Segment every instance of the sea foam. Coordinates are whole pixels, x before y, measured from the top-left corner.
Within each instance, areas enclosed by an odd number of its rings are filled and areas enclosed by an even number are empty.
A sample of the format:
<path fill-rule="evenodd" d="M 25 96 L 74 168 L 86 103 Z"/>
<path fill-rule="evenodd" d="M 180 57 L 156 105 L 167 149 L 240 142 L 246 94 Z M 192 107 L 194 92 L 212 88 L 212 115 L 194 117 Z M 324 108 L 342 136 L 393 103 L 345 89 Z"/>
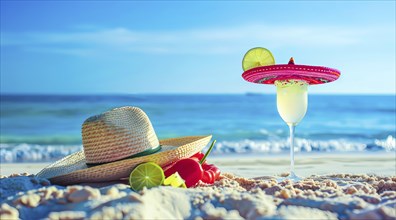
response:
<path fill-rule="evenodd" d="M 21 144 L 0 144 L 0 158 L 2 163 L 7 162 L 51 162 L 76 152 L 83 149 L 81 145 L 43 145 Z M 314 140 L 298 138 L 295 139 L 295 152 L 360 152 L 383 151 L 388 152 L 395 151 L 396 147 L 396 139 L 390 135 L 385 139 L 376 139 L 367 143 L 353 141 L 342 139 L 320 140 Z M 219 141 L 215 146 L 213 150 L 213 154 L 222 155 L 237 153 L 285 153 L 289 152 L 289 144 L 288 139 L 274 140 L 255 140 L 245 139 L 238 141 Z"/>
<path fill-rule="evenodd" d="M 295 151 L 300 152 L 351 152 L 374 151 L 385 151 L 387 152 L 396 150 L 396 141 L 393 136 L 389 135 L 385 140 L 376 139 L 371 142 L 365 143 L 356 141 L 352 141 L 344 139 L 318 140 L 314 140 L 299 138 L 295 138 L 294 143 Z M 256 140 L 247 139 L 239 141 L 221 141 L 217 143 L 214 149 L 214 153 L 218 154 L 225 153 L 281 153 L 289 150 L 289 139 L 284 139 L 275 141 L 265 140 Z"/>
<path fill-rule="evenodd" d="M 2 163 L 5 162 L 45 162 L 54 161 L 63 157 L 69 155 L 78 151 L 82 149 L 82 146 L 71 145 L 43 145 L 21 144 L 0 144 L 0 158 Z"/>

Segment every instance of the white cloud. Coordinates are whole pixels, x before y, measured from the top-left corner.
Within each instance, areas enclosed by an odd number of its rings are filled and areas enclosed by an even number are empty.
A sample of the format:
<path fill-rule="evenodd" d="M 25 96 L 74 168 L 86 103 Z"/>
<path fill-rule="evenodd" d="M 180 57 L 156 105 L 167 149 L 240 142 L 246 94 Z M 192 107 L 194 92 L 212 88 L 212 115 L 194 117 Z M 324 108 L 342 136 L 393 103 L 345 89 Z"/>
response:
<path fill-rule="evenodd" d="M 245 50 L 247 46 L 254 45 L 271 45 L 272 48 L 277 47 L 297 46 L 298 47 L 328 47 L 352 45 L 358 44 L 366 41 L 376 34 L 390 32 L 386 29 L 377 27 L 372 28 L 309 26 L 291 26 L 279 25 L 275 26 L 267 25 L 248 25 L 226 28 L 196 29 L 192 29 L 172 31 L 141 31 L 124 28 L 100 29 L 96 29 L 88 28 L 86 31 L 79 29 L 73 32 L 39 32 L 17 33 L 1 33 L 1 46 L 19 46 L 23 49 L 34 51 L 86 56 L 92 54 L 96 54 L 116 52 L 129 53 L 149 53 L 202 54 L 215 53 L 220 54 L 236 51 Z"/>

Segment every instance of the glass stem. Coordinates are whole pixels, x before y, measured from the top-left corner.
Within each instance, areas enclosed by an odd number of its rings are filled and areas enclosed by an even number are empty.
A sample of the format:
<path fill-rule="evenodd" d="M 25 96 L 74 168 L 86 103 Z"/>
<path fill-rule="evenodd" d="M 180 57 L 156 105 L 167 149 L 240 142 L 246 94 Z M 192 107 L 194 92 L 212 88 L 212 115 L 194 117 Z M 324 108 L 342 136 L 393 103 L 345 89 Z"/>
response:
<path fill-rule="evenodd" d="M 290 136 L 290 141 L 289 139 L 290 147 L 290 160 L 291 158 L 290 167 L 290 176 L 294 176 L 295 175 L 294 172 L 294 137 L 295 125 L 291 124 L 289 124 Z"/>

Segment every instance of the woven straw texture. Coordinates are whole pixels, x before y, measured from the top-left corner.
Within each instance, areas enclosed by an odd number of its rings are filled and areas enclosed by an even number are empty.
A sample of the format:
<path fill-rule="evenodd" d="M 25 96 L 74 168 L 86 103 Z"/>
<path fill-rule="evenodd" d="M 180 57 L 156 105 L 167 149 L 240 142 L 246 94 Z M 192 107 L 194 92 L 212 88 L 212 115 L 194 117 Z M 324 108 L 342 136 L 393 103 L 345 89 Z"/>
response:
<path fill-rule="evenodd" d="M 174 162 L 180 159 L 189 157 L 203 149 L 209 142 L 212 136 L 191 136 L 161 140 L 159 141 L 147 116 L 141 109 L 134 107 L 117 108 L 99 115 L 88 118 L 83 124 L 82 128 L 83 144 L 83 150 L 70 155 L 48 166 L 37 174 L 38 177 L 50 179 L 53 184 L 66 185 L 79 183 L 100 182 L 112 181 L 127 177 L 138 164 L 145 162 L 154 162 L 161 166 Z M 161 150 L 153 154 L 129 159 L 123 159 L 130 156 L 158 146 L 161 145 Z M 89 168 L 86 163 L 102 163 L 107 161 L 107 163 Z"/>
<path fill-rule="evenodd" d="M 117 108 L 99 115 L 88 118 L 82 125 L 82 139 L 84 151 L 87 163 L 103 163 L 118 160 L 158 146 L 159 142 L 148 116 L 140 109 L 135 107 L 123 107 L 121 108 Z"/>

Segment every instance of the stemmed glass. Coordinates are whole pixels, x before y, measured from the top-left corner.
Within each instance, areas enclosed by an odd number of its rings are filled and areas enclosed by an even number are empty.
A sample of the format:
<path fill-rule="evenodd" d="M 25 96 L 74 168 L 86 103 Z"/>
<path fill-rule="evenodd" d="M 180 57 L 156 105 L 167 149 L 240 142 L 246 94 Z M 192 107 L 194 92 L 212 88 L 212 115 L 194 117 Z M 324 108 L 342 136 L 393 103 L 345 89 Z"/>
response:
<path fill-rule="evenodd" d="M 296 80 L 278 80 L 274 82 L 277 88 L 277 109 L 281 117 L 286 123 L 289 127 L 290 133 L 289 145 L 290 143 L 290 174 L 285 178 L 295 181 L 303 179 L 299 177 L 294 173 L 294 136 L 295 126 L 303 119 L 305 115 L 307 110 L 308 100 L 308 82 L 301 80 Z"/>
<path fill-rule="evenodd" d="M 272 54 L 268 49 L 260 47 L 256 47 L 249 50 L 244 56 L 242 62 L 242 69 L 244 70 L 242 77 L 248 82 L 260 84 L 275 84 L 277 88 L 277 108 L 281 117 L 289 127 L 290 131 L 290 157 L 291 159 L 289 176 L 283 179 L 296 180 L 294 181 L 302 180 L 294 172 L 294 133 L 296 125 L 303 119 L 307 111 L 308 99 L 308 85 L 322 84 L 332 82 L 338 79 L 341 74 L 339 70 L 332 68 L 322 66 L 302 65 L 295 64 L 292 56 L 287 64 L 275 64 L 275 60 Z"/>

